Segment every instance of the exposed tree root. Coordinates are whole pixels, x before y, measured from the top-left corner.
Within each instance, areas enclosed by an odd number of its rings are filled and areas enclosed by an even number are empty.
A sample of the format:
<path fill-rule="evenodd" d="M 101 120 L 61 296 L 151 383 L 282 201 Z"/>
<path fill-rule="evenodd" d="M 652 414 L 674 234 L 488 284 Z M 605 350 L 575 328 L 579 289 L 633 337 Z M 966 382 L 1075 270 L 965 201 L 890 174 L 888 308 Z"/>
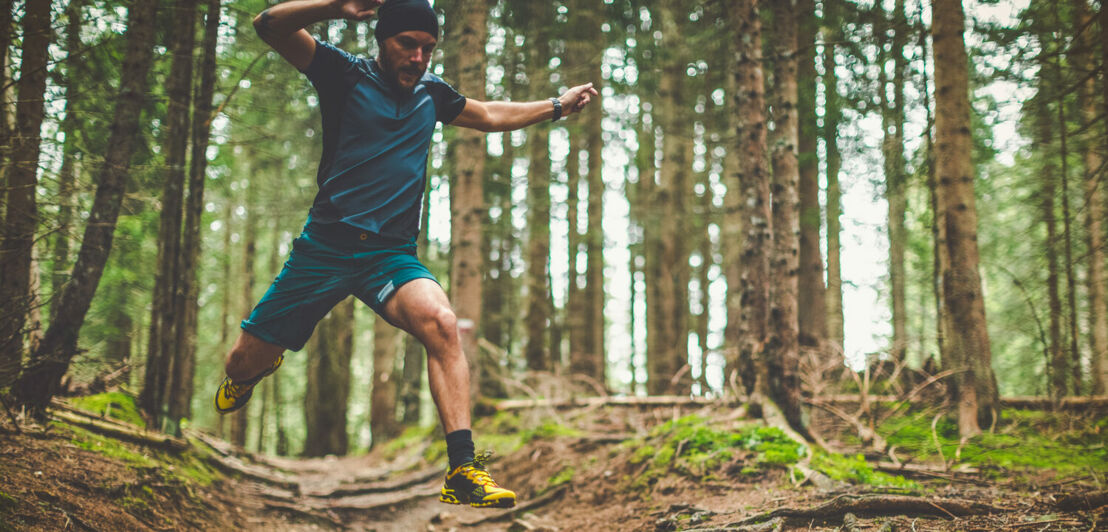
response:
<path fill-rule="evenodd" d="M 62 411 L 54 410 L 50 415 L 57 419 L 106 435 L 150 447 L 159 448 L 175 452 L 179 452 L 189 448 L 188 442 L 159 432 L 149 431 L 132 426 L 114 422 L 109 422 L 96 418 L 89 413 L 79 415 L 69 411 Z"/>
<path fill-rule="evenodd" d="M 1053 399 L 1046 397 L 1022 396 L 1000 397 L 1001 407 L 1042 410 L 1054 408 Z M 1108 408 L 1108 396 L 1081 396 L 1065 397 L 1058 403 L 1058 407 L 1068 410 L 1082 410 L 1088 408 Z M 862 402 L 863 398 L 860 394 L 839 394 L 820 397 L 821 401 L 829 403 L 843 403 L 854 404 Z M 900 397 L 892 395 L 869 395 L 864 399 L 869 402 L 897 403 L 903 401 Z M 910 398 L 907 402 L 915 402 Z"/>
<path fill-rule="evenodd" d="M 549 503 L 563 496 L 567 490 L 566 486 L 562 486 L 549 493 L 520 505 L 500 512 L 481 519 L 462 523 L 461 525 L 465 527 L 470 527 L 492 522 L 508 520 L 519 513 L 537 508 Z"/>
<path fill-rule="evenodd" d="M 316 521 L 324 523 L 340 529 L 347 529 L 342 520 L 332 512 L 315 508 L 310 508 L 300 504 L 278 501 L 268 500 L 263 503 L 265 508 L 284 512 L 307 518 L 312 521 Z"/>
<path fill-rule="evenodd" d="M 393 480 L 373 482 L 367 482 L 343 485 L 325 492 L 306 492 L 305 495 L 318 498 L 336 498 L 378 493 L 387 493 L 401 490 L 425 483 L 444 474 L 443 467 L 433 467 L 401 476 Z"/>
<path fill-rule="evenodd" d="M 984 504 L 948 499 L 941 499 L 896 495 L 863 496 L 843 495 L 813 508 L 802 509 L 794 508 L 781 508 L 726 525 L 729 526 L 744 526 L 780 517 L 785 518 L 798 518 L 840 521 L 846 513 L 869 516 L 882 515 L 928 515 L 953 518 L 963 516 L 999 513 L 1007 510 Z"/>

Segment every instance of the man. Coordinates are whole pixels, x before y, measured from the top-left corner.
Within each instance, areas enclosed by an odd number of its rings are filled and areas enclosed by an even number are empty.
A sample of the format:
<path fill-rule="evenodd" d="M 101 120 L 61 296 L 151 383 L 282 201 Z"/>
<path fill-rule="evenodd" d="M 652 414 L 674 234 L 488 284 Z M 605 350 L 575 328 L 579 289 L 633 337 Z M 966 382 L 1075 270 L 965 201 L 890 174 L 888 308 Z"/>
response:
<path fill-rule="evenodd" d="M 321 318 L 336 304 L 352 293 L 390 323 L 412 334 L 427 347 L 430 390 L 445 430 L 450 463 L 440 501 L 482 507 L 512 507 L 516 502 L 515 492 L 499 487 L 490 477 L 481 457 L 476 457 L 470 427 L 469 370 L 460 342 L 456 317 L 442 288 L 416 257 L 415 248 L 429 145 L 436 122 L 487 131 L 509 131 L 581 111 L 597 93 L 591 83 L 574 87 L 557 98 L 533 102 L 483 102 L 465 98 L 427 70 L 439 34 L 437 15 L 425 0 L 294 0 L 268 8 L 253 20 L 258 35 L 292 65 L 305 74 L 318 91 L 323 123 L 323 154 L 317 177 L 319 189 L 303 232 L 296 240 L 284 268 L 242 326 L 242 332 L 226 358 L 226 377 L 216 394 L 215 407 L 221 414 L 238 410 L 249 400 L 254 385 L 281 365 L 284 350 L 300 350 Z M 312 23 L 332 19 L 363 21 L 378 14 L 375 37 L 380 48 L 376 59 L 360 59 L 312 37 L 304 28 Z"/>

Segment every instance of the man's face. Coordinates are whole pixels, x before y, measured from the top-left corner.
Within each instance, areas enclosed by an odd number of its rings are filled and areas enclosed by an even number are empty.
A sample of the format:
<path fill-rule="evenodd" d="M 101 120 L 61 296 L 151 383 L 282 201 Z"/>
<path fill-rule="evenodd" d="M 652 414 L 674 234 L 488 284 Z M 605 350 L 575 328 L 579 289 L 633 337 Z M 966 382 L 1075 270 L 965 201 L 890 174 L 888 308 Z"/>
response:
<path fill-rule="evenodd" d="M 427 32 L 416 30 L 410 30 L 395 35 L 386 39 L 381 45 L 379 60 L 382 69 L 395 84 L 405 90 L 411 91 L 422 77 L 429 65 L 431 55 L 437 43 L 436 38 Z"/>

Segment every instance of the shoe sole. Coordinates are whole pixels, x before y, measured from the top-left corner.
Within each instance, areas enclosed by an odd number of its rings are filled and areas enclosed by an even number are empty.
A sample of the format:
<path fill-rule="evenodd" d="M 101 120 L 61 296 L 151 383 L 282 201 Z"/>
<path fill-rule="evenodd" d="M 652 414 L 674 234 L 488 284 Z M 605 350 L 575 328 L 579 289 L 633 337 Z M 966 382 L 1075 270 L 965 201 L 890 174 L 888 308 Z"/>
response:
<path fill-rule="evenodd" d="M 516 502 L 515 498 L 509 499 L 502 499 L 490 501 L 464 502 L 460 500 L 452 494 L 440 493 L 439 501 L 447 504 L 462 505 L 468 505 L 475 508 L 511 508 L 515 506 Z"/>

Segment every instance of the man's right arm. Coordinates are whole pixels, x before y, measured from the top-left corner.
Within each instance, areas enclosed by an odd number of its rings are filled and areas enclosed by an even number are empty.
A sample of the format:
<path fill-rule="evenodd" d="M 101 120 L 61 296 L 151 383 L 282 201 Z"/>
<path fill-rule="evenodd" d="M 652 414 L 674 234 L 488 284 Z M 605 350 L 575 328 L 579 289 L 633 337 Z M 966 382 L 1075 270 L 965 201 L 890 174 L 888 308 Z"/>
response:
<path fill-rule="evenodd" d="M 311 64 L 315 50 L 315 39 L 303 28 L 316 22 L 333 19 L 364 20 L 374 15 L 377 8 L 384 0 L 294 0 L 273 6 L 256 16 L 253 22 L 257 34 L 269 45 L 297 69 L 303 71 Z"/>

